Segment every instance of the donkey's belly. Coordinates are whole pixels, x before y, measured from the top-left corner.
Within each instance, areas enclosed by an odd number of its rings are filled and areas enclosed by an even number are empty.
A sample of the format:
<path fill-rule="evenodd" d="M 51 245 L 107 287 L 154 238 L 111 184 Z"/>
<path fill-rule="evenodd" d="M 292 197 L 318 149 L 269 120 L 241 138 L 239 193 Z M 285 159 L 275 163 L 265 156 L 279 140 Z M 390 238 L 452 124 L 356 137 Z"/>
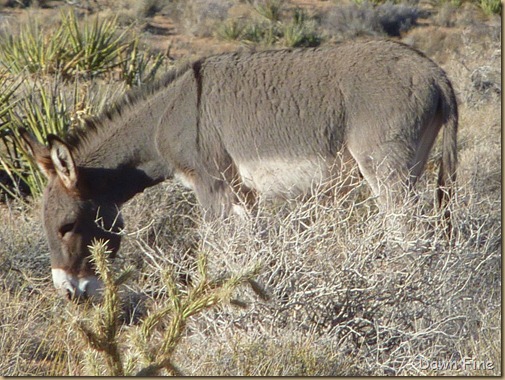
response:
<path fill-rule="evenodd" d="M 243 183 L 248 187 L 256 190 L 261 193 L 263 197 L 271 198 L 276 197 L 282 197 L 293 198 L 308 191 L 310 187 L 321 183 L 329 179 L 331 175 L 328 162 L 320 157 L 314 159 L 294 160 L 268 159 L 238 163 L 237 167 Z"/>

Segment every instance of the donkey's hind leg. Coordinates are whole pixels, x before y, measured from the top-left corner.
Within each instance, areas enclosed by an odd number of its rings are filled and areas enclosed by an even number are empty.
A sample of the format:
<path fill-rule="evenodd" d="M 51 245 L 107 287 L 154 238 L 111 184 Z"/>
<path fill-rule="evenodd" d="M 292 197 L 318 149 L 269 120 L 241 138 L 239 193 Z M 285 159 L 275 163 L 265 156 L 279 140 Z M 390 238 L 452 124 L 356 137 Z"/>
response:
<path fill-rule="evenodd" d="M 413 160 L 411 151 L 402 146 L 394 146 L 390 144 L 386 147 L 378 147 L 374 150 L 369 150 L 365 152 L 350 147 L 350 151 L 357 163 L 361 173 L 371 188 L 373 193 L 378 199 L 379 208 L 385 219 L 384 226 L 388 241 L 393 241 L 405 245 L 408 235 L 412 228 L 410 225 L 412 209 L 416 202 L 413 187 L 417 179 L 417 173 L 413 173 L 408 164 Z"/>

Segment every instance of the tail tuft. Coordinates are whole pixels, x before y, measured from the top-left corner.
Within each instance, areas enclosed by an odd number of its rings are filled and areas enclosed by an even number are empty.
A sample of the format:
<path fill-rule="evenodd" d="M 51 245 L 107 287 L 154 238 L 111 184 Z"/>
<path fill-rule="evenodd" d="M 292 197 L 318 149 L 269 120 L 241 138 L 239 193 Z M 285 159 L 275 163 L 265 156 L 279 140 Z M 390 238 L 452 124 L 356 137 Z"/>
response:
<path fill-rule="evenodd" d="M 458 112 L 456 98 L 451 84 L 447 81 L 442 88 L 443 99 L 441 99 L 441 105 L 444 122 L 442 154 L 438 179 L 437 199 L 439 207 L 442 208 L 446 206 L 453 195 L 453 189 L 456 179 L 457 155 L 457 141 L 458 119 Z"/>

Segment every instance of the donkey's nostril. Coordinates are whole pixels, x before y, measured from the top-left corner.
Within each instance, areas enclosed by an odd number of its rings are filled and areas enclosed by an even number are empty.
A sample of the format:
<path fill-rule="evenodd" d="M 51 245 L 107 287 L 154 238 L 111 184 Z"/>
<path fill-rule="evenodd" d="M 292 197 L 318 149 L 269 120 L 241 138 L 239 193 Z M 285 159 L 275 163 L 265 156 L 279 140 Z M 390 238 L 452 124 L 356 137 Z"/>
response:
<path fill-rule="evenodd" d="M 65 283 L 63 290 L 65 297 L 69 300 L 73 300 L 75 297 L 75 293 L 76 293 L 75 289 L 71 284 L 67 283 L 66 285 Z"/>
<path fill-rule="evenodd" d="M 81 286 L 76 286 L 72 284 L 68 283 L 64 285 L 64 293 L 67 299 L 67 300 L 79 303 L 87 299 L 88 297 L 88 293 L 86 289 L 87 288 L 87 284 L 81 284 Z"/>
<path fill-rule="evenodd" d="M 74 296 L 73 301 L 78 302 L 78 303 L 83 302 L 91 298 L 93 294 L 92 293 L 92 286 L 90 286 L 90 282 L 86 279 L 81 279 L 75 288 L 75 292 Z"/>
<path fill-rule="evenodd" d="M 85 298 L 89 297 L 88 296 L 88 292 L 87 290 L 88 286 L 88 283 L 86 282 L 83 286 L 81 290 L 80 288 L 80 297 Z"/>
<path fill-rule="evenodd" d="M 88 294 L 85 290 L 75 289 L 75 291 L 72 291 L 68 289 L 66 291 L 66 295 L 68 300 L 74 302 L 79 303 L 86 300 L 88 298 Z"/>
<path fill-rule="evenodd" d="M 71 289 L 66 289 L 65 294 L 66 297 L 68 301 L 72 300 L 73 296 L 73 293 L 69 290 Z"/>

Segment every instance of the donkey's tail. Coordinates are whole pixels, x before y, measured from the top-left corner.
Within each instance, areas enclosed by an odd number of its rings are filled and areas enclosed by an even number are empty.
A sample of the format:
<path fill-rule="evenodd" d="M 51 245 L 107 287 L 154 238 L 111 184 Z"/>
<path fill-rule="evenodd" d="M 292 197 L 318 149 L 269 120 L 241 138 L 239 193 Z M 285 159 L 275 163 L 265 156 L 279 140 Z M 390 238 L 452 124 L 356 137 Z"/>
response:
<path fill-rule="evenodd" d="M 439 206 L 444 207 L 449 201 L 453 194 L 453 189 L 456 179 L 457 153 L 458 108 L 456 98 L 452 86 L 448 80 L 447 80 L 440 85 L 442 99 L 440 100 L 443 120 L 443 129 L 442 156 L 439 170 L 437 196 Z"/>

